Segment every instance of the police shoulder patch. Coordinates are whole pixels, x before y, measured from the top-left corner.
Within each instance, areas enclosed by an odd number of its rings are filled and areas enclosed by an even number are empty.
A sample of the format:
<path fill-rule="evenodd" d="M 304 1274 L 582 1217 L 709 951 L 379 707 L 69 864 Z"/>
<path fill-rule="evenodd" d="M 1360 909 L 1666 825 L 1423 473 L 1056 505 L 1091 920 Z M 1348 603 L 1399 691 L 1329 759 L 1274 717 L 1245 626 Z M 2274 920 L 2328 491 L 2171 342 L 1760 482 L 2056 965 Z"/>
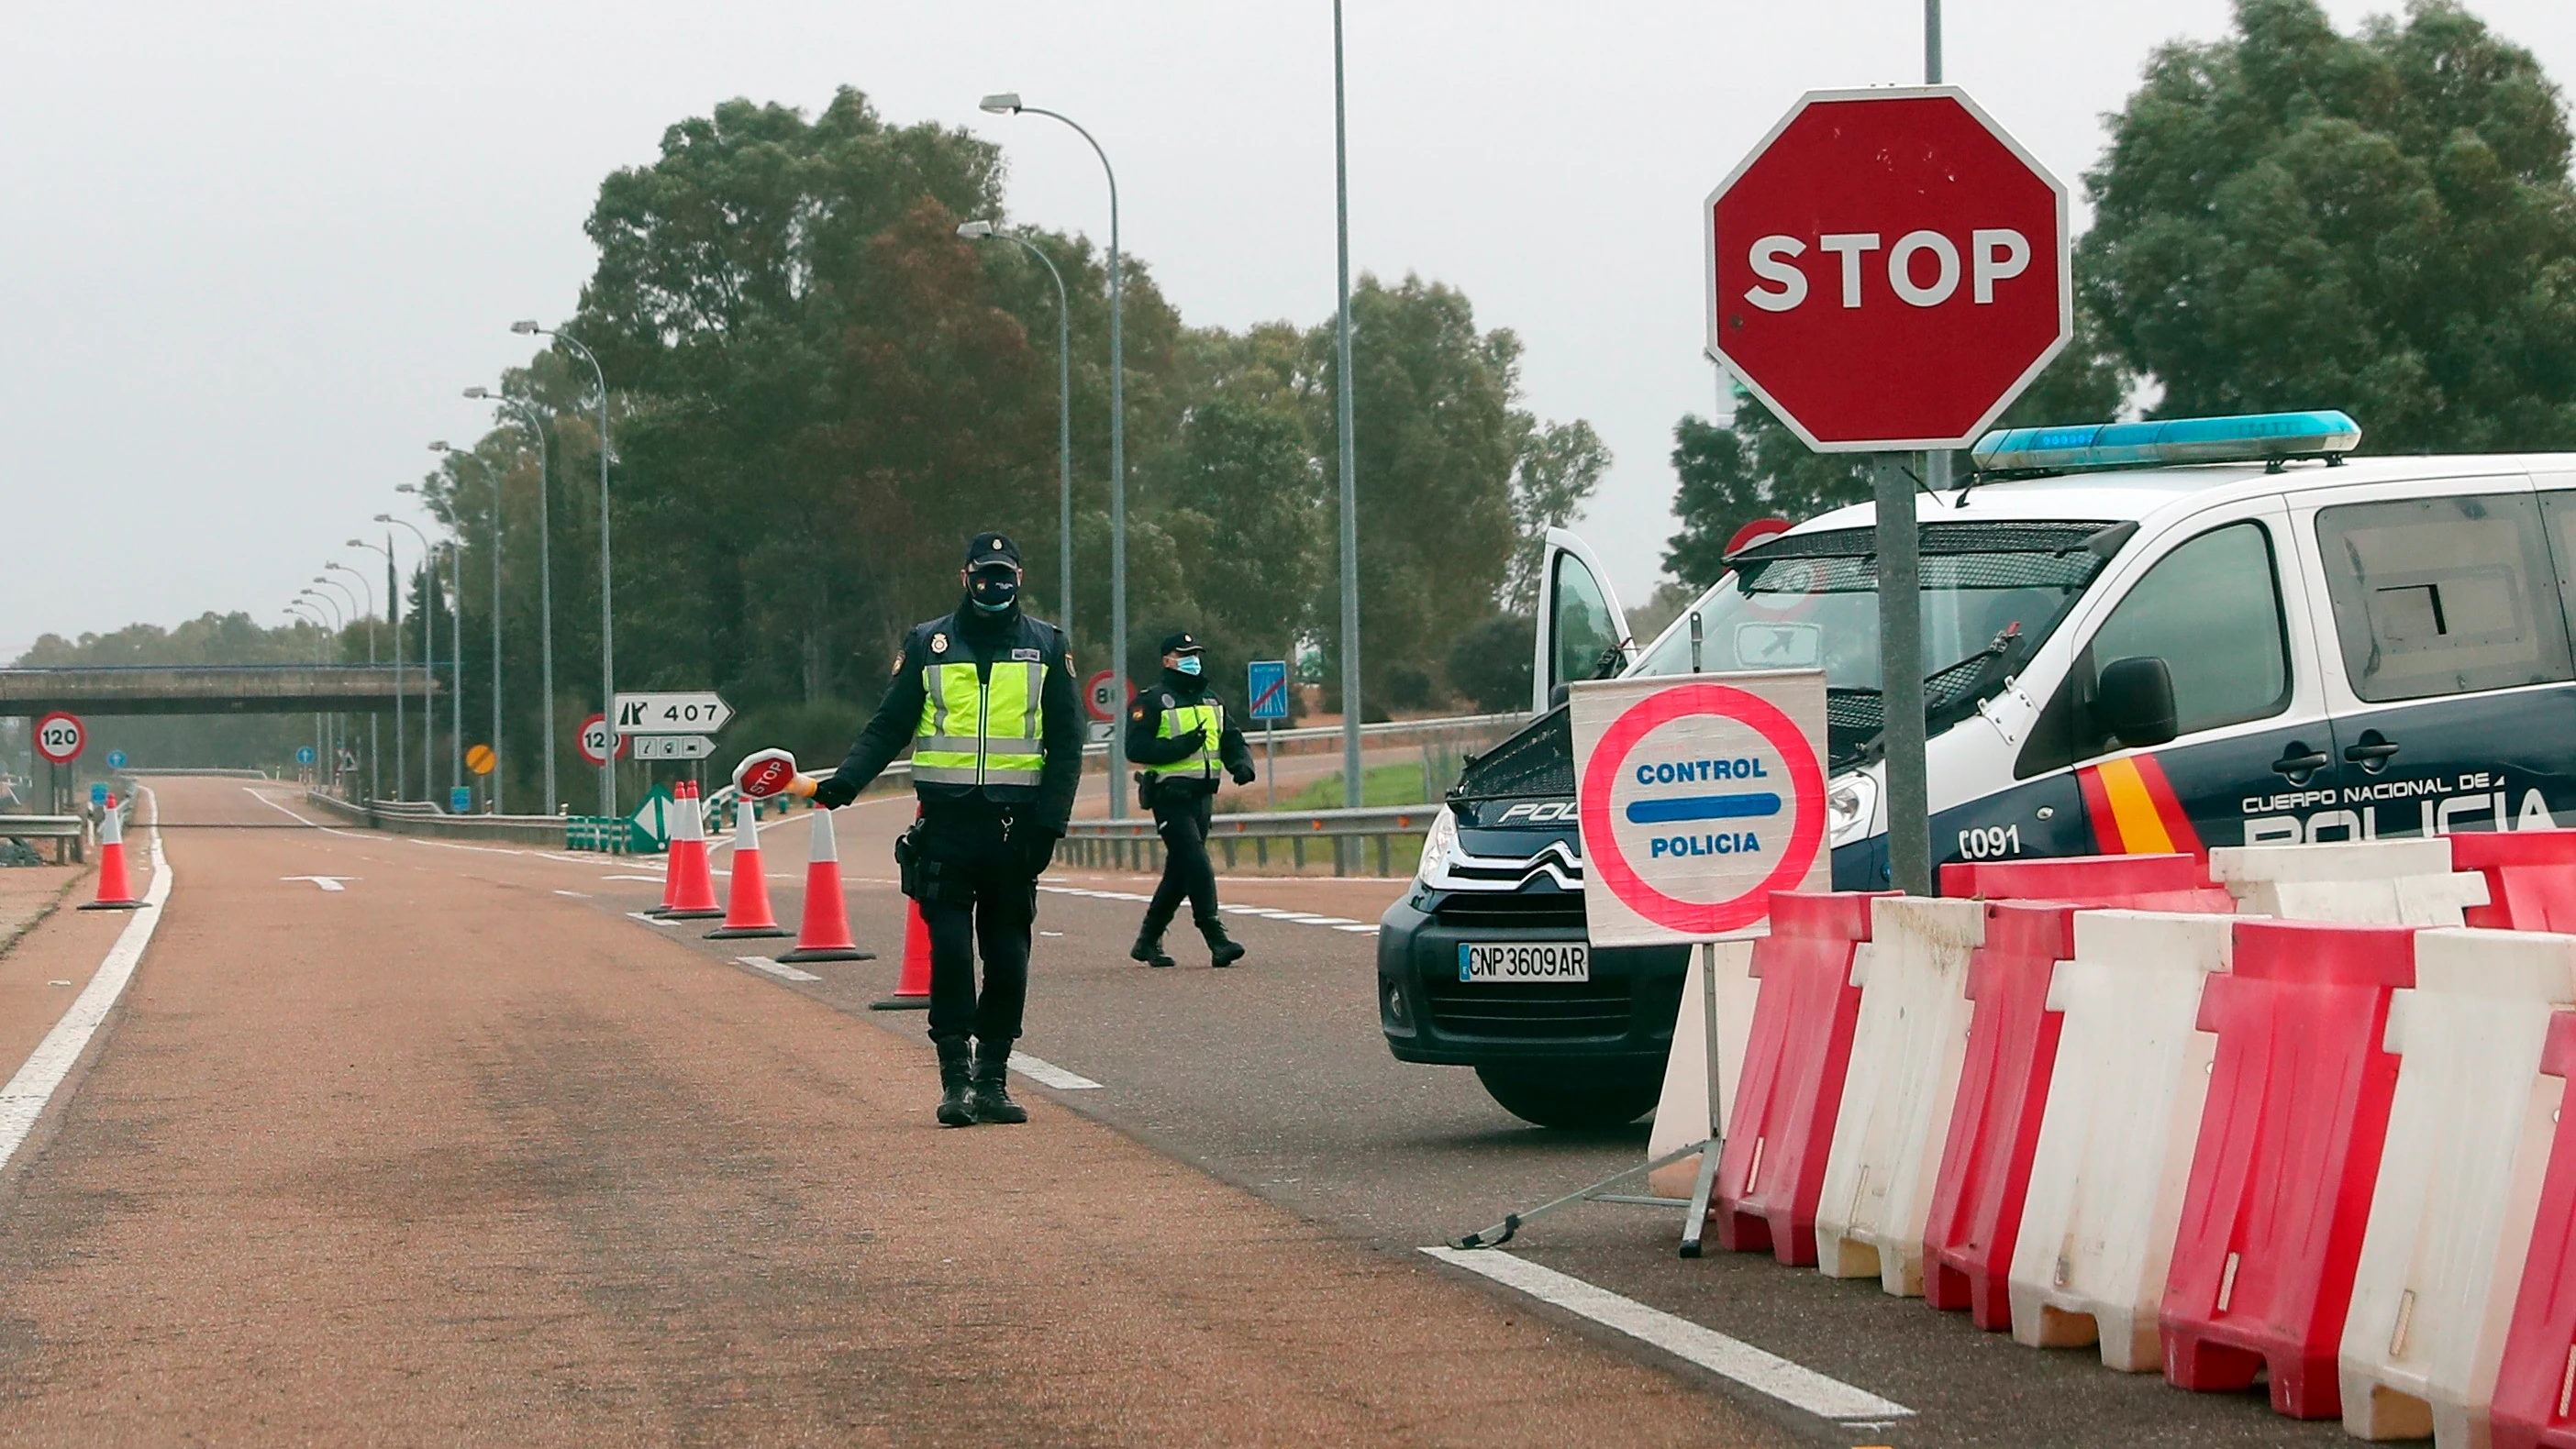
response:
<path fill-rule="evenodd" d="M 934 653 L 944 653 L 948 651 L 949 640 L 947 634 L 943 631 L 934 633 L 930 643 L 930 650 Z"/>
<path fill-rule="evenodd" d="M 1146 718 L 1147 712 L 1145 706 L 1139 705 L 1131 709 L 1131 718 L 1140 722 Z"/>

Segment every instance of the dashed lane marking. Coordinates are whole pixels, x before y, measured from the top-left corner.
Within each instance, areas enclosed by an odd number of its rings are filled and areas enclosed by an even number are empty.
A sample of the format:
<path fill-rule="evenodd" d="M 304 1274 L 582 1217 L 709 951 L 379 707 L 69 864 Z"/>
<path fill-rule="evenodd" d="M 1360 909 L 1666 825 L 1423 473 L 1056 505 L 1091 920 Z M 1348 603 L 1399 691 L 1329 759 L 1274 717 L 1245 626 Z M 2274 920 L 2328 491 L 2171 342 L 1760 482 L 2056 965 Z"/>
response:
<path fill-rule="evenodd" d="M 590 897 L 585 893 L 557 888 L 552 892 L 559 896 L 577 899 L 586 899 Z"/>
<path fill-rule="evenodd" d="M 630 918 L 647 925 L 663 929 L 675 929 L 678 923 L 651 916 L 642 911 L 631 911 L 624 913 Z"/>
<path fill-rule="evenodd" d="M 137 792 L 153 803 L 154 818 L 148 841 L 154 876 L 141 905 L 131 916 L 85 988 L 0 1091 L 0 1165 L 5 1165 L 14 1155 L 125 988 L 155 932 L 172 889 L 173 871 L 165 854 L 157 820 L 157 798 L 146 786 Z"/>
<path fill-rule="evenodd" d="M 741 964 L 787 981 L 796 982 L 814 982 L 822 980 L 820 976 L 794 967 L 785 965 L 769 957 L 748 955 L 734 958 Z"/>
<path fill-rule="evenodd" d="M 1877 1424 L 1914 1415 L 1911 1409 L 1734 1338 L 1578 1279 L 1495 1249 L 1462 1250 L 1439 1246 L 1421 1248 L 1425 1254 L 1488 1278 L 1658 1348 L 1744 1386 L 1815 1415 L 1840 1422 Z"/>
<path fill-rule="evenodd" d="M 316 875 L 300 875 L 279 878 L 284 882 L 309 882 L 325 893 L 340 893 L 346 890 L 345 882 L 363 878 L 356 877 L 343 877 Z"/>
<path fill-rule="evenodd" d="M 1377 924 L 1356 922 L 1351 919 L 1272 907 L 1241 904 L 1223 904 L 1218 909 L 1229 914 L 1247 915 L 1296 924 L 1315 925 L 1353 934 L 1377 935 L 1380 929 Z M 1152 898 L 1143 894 L 1040 883 L 1037 888 L 1042 892 L 1083 898 L 1149 904 Z"/>
<path fill-rule="evenodd" d="M 1079 1090 L 1102 1089 L 1102 1084 L 1025 1053 L 1014 1052 L 1008 1063 L 1009 1069 L 1019 1072 L 1044 1085 L 1060 1090 Z"/>

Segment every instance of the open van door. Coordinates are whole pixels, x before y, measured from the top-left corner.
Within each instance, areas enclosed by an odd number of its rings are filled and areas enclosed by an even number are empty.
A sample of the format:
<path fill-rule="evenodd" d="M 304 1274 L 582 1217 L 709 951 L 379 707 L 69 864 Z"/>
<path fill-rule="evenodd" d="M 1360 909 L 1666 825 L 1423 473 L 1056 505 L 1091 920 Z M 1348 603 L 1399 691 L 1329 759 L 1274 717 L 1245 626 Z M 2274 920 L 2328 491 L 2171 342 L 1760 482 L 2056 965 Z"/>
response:
<path fill-rule="evenodd" d="M 1596 557 L 1578 535 L 1553 527 L 1547 531 L 1534 644 L 1532 713 L 1544 713 L 1560 700 L 1559 688 L 1573 681 L 1616 675 L 1633 659 L 1634 648 L 1619 601 Z"/>

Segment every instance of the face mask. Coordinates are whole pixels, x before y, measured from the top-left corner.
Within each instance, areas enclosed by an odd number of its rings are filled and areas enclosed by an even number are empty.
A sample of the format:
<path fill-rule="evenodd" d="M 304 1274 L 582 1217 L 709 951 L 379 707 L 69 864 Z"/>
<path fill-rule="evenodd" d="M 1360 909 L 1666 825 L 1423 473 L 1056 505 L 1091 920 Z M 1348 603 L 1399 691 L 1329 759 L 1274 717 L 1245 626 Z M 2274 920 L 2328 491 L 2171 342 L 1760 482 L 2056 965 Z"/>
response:
<path fill-rule="evenodd" d="M 1008 610 L 1016 600 L 1018 582 L 1015 574 L 995 572 L 990 574 L 980 573 L 970 576 L 969 589 L 970 598 L 977 609 L 986 613 L 999 613 Z"/>
<path fill-rule="evenodd" d="M 1193 655 L 1182 655 L 1177 658 L 1175 668 L 1181 674 L 1195 678 L 1201 675 L 1203 666 L 1200 657 Z"/>

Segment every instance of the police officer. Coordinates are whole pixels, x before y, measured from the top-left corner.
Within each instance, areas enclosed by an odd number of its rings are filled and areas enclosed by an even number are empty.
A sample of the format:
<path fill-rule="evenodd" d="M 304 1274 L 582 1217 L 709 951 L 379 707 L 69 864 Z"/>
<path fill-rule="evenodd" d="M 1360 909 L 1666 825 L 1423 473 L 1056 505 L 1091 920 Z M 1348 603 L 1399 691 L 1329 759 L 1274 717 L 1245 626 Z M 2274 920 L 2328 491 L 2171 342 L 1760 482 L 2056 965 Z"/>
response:
<path fill-rule="evenodd" d="M 919 817 L 897 849 L 906 893 L 918 901 L 930 938 L 932 976 L 928 1034 L 937 1049 L 943 1093 L 936 1114 L 943 1126 L 1026 1122 L 1028 1113 L 1007 1094 L 1006 1063 L 1022 1024 L 1038 879 L 1065 832 L 1080 773 L 1083 728 L 1064 633 L 1025 615 L 1020 607 L 1021 553 L 1009 537 L 989 530 L 971 538 L 961 579 L 966 592 L 955 613 L 916 626 L 906 637 L 885 699 L 838 770 L 817 785 L 815 800 L 832 809 L 848 803 L 909 744 Z M 979 940 L 984 970 L 982 994 L 976 992 L 975 957 Z"/>
<path fill-rule="evenodd" d="M 1155 968 L 1174 965 L 1161 941 L 1186 893 L 1196 924 L 1211 950 L 1211 966 L 1224 969 L 1243 957 L 1245 949 L 1228 937 L 1219 915 L 1214 874 L 1205 845 L 1221 768 L 1240 786 L 1256 776 L 1241 732 L 1228 722 L 1223 705 L 1208 691 L 1202 648 L 1190 633 L 1179 631 L 1162 642 L 1163 676 L 1158 686 L 1141 692 L 1131 708 L 1126 728 L 1126 756 L 1139 766 L 1140 797 L 1152 810 L 1165 850 L 1165 868 L 1130 956 Z"/>

